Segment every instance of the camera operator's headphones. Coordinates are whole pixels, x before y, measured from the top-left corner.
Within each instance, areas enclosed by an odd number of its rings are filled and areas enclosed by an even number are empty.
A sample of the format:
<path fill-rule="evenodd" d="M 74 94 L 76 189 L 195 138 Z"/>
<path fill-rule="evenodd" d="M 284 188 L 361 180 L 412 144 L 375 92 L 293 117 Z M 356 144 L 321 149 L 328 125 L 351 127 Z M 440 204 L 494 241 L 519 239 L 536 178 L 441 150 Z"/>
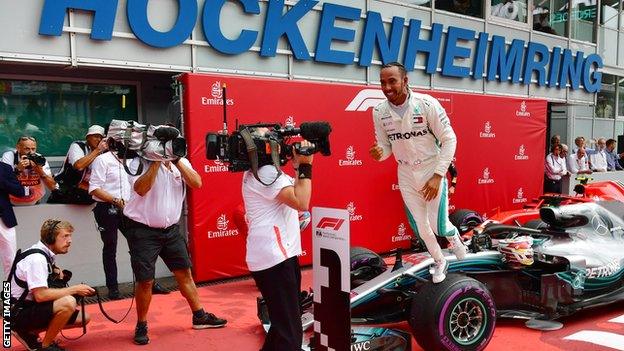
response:
<path fill-rule="evenodd" d="M 63 221 L 59 220 L 53 220 L 47 227 L 45 230 L 45 233 L 42 239 L 43 243 L 49 245 L 53 245 L 55 242 L 56 235 L 55 234 L 55 229 L 56 231 L 58 225 Z"/>

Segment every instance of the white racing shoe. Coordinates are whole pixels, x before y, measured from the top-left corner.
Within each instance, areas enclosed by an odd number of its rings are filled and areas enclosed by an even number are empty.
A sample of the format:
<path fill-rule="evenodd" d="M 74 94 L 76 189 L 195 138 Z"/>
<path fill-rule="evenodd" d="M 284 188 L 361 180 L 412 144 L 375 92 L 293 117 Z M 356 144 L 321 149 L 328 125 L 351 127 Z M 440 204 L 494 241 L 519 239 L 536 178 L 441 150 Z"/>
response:
<path fill-rule="evenodd" d="M 430 270 L 431 275 L 432 277 L 432 281 L 436 284 L 441 282 L 446 278 L 446 274 L 449 266 L 448 262 L 444 259 L 441 260 L 443 261 L 436 261 Z"/>

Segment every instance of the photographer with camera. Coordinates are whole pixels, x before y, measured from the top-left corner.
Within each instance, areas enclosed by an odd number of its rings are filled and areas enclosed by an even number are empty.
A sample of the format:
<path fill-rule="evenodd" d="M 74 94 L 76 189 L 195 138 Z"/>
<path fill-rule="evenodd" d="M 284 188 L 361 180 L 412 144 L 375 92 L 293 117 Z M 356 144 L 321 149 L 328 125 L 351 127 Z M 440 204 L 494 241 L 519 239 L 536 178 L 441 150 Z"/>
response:
<path fill-rule="evenodd" d="M 31 136 L 22 136 L 17 140 L 16 151 L 8 151 L 3 154 L 1 161 L 12 166 L 19 182 L 24 187 L 25 193 L 25 197 L 15 197 L 11 196 L 11 202 L 15 205 L 32 205 L 38 203 L 45 194 L 44 184 L 50 190 L 56 189 L 57 184 L 52 175 L 49 164 L 45 158 L 40 154 L 36 153 L 37 145 L 36 139 Z"/>
<path fill-rule="evenodd" d="M 294 179 L 278 170 L 274 165 L 265 165 L 259 168 L 257 174 L 260 180 L 249 170 L 244 173 L 242 191 L 249 227 L 247 239 L 246 261 L 257 286 L 266 302 L 271 321 L 271 325 L 261 351 L 292 351 L 301 349 L 303 332 L 301 321 L 300 296 L 301 272 L 297 256 L 302 253 L 298 212 L 307 210 L 310 202 L 312 185 L 311 179 L 313 155 L 300 155 L 293 149 L 293 164 L 297 173 Z M 301 141 L 301 148 L 313 146 L 309 141 Z"/>
<path fill-rule="evenodd" d="M 76 295 L 82 297 L 94 294 L 95 290 L 89 286 L 82 284 L 66 286 L 71 273 L 60 269 L 54 264 L 56 255 L 68 253 L 72 242 L 73 226 L 68 221 L 49 219 L 42 224 L 40 235 L 40 241 L 27 250 L 17 255 L 9 277 L 11 284 L 11 314 L 10 318 L 12 333 L 28 350 L 55 351 L 64 350 L 53 340 L 62 329 L 81 327 L 91 319 L 87 313 L 78 313 Z M 45 330 L 45 335 L 42 341 L 38 341 L 38 333 Z"/>
<path fill-rule="evenodd" d="M 141 168 L 140 164 L 144 165 L 142 175 L 130 179 L 132 187 L 130 197 L 124 207 L 123 232 L 130 248 L 131 264 L 136 278 L 137 323 L 134 338 L 135 344 L 144 345 L 149 342 L 147 323 L 147 315 L 152 296 L 152 285 L 154 281 L 156 258 L 160 256 L 174 276 L 192 312 L 193 329 L 224 327 L 227 321 L 203 310 L 190 269 L 191 265 L 186 239 L 180 231 L 179 222 L 186 191 L 186 185 L 196 189 L 202 186 L 201 178 L 187 159 L 182 157 L 171 161 L 148 161 L 137 157 L 130 163 L 133 171 Z"/>
<path fill-rule="evenodd" d="M 55 178 L 58 184 L 58 188 L 53 190 L 47 202 L 52 203 L 83 204 L 91 204 L 94 202 L 88 192 L 91 169 L 91 165 L 95 158 L 108 150 L 108 146 L 104 138 L 106 129 L 98 125 L 91 125 L 85 136 L 86 141 L 76 141 L 72 142 L 67 153 L 63 166 Z"/>

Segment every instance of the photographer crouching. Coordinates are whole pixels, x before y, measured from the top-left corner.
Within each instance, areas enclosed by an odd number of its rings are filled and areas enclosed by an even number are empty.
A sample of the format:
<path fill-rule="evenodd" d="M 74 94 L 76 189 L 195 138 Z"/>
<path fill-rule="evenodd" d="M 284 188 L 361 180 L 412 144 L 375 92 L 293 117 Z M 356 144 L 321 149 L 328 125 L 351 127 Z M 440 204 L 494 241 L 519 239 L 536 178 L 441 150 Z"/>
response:
<path fill-rule="evenodd" d="M 71 273 L 60 269 L 54 264 L 56 255 L 68 253 L 72 242 L 73 226 L 68 221 L 49 219 L 42 224 L 40 235 L 40 241 L 16 257 L 8 279 L 11 283 L 11 321 L 12 334 L 29 350 L 54 351 L 64 351 L 54 340 L 62 329 L 81 327 L 91 319 L 87 313 L 80 314 L 75 296 L 89 296 L 95 293 L 94 289 L 84 284 L 67 286 Z M 45 330 L 45 335 L 42 341 L 38 341 L 38 333 Z"/>
<path fill-rule="evenodd" d="M 246 262 L 259 290 L 266 302 L 271 321 L 271 325 L 261 351 L 292 351 L 301 349 L 303 335 L 299 297 L 301 281 L 301 273 L 298 256 L 302 253 L 298 212 L 308 210 L 311 196 L 312 184 L 311 180 L 313 155 L 300 155 L 293 149 L 293 165 L 297 171 L 294 179 L 278 170 L 274 165 L 266 165 L 259 168 L 257 173 L 259 181 L 251 170 L 244 173 L 242 191 L 249 227 L 247 242 Z M 301 148 L 313 146 L 309 141 L 301 141 Z"/>

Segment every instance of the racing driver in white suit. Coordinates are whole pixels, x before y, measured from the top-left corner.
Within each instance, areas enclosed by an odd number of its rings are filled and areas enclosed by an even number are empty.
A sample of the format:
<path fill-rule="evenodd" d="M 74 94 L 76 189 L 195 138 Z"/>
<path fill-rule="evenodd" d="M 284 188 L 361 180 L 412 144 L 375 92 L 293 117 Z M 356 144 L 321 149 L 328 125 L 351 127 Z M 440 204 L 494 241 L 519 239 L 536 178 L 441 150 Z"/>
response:
<path fill-rule="evenodd" d="M 374 108 L 373 113 L 376 141 L 369 151 L 372 157 L 378 161 L 383 161 L 393 153 L 398 164 L 398 177 L 399 187 L 404 201 L 415 220 L 418 232 L 435 262 L 432 271 L 432 281 L 437 284 L 445 279 L 448 264 L 434 234 L 446 237 L 452 245 L 453 252 L 458 259 L 464 259 L 466 251 L 457 229 L 448 221 L 448 203 L 446 173 L 455 153 L 456 145 L 456 137 L 446 112 L 437 100 L 431 96 L 413 92 L 409 89 L 406 71 L 402 64 L 394 62 L 383 65 L 380 74 L 381 88 L 387 99 Z"/>

